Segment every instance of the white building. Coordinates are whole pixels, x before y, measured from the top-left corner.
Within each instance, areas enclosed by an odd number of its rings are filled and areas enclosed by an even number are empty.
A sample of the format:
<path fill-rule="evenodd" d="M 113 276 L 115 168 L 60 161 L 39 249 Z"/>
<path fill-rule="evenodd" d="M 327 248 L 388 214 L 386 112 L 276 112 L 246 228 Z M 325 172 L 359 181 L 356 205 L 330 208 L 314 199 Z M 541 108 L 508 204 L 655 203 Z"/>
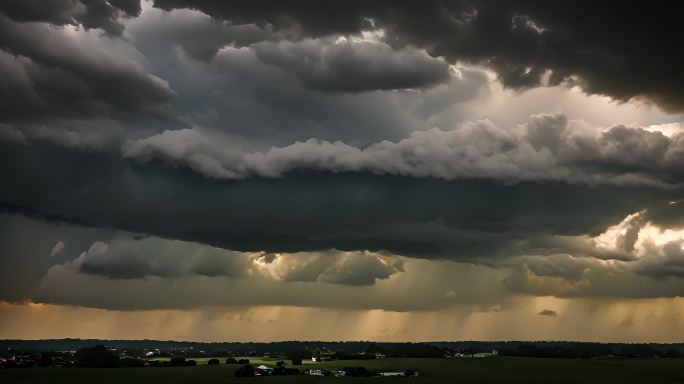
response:
<path fill-rule="evenodd" d="M 406 376 L 404 372 L 380 372 L 379 375 L 385 377 Z"/>
<path fill-rule="evenodd" d="M 498 351 L 496 350 L 491 351 L 493 352 L 487 353 L 477 353 L 473 355 L 473 357 L 480 358 L 496 356 L 498 355 Z"/>

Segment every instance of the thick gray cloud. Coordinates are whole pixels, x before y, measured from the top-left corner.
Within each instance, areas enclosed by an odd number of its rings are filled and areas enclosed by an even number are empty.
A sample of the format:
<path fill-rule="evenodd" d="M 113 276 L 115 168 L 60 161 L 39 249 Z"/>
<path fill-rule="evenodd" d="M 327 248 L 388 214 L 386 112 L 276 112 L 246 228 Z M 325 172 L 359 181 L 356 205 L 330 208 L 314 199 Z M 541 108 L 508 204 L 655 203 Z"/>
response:
<path fill-rule="evenodd" d="M 485 72 L 478 68 L 458 66 L 451 71 L 442 60 L 433 59 L 419 51 L 408 49 L 395 52 L 386 45 L 357 40 L 360 36 L 349 37 L 346 44 L 330 38 L 291 42 L 282 36 L 270 35 L 268 29 L 246 24 L 240 32 L 223 22 L 213 21 L 201 13 L 184 10 L 167 13 L 157 9 L 146 9 L 141 17 L 127 23 L 127 30 L 135 47 L 145 54 L 153 73 L 166 80 L 177 93 L 173 100 L 173 106 L 187 126 L 197 125 L 217 130 L 240 142 L 243 148 L 267 148 L 273 145 L 288 145 L 295 141 L 304 141 L 313 137 L 325 140 L 343 140 L 347 143 L 362 146 L 385 139 L 399 139 L 414 130 L 435 126 L 427 120 L 432 115 L 487 94 L 490 82 Z M 346 72 L 337 74 L 325 61 L 319 61 L 319 78 L 345 86 L 353 85 L 356 76 L 389 88 L 405 86 L 389 71 L 377 72 L 378 62 L 396 68 L 408 78 L 415 89 L 377 90 L 365 86 L 368 92 L 322 92 L 303 83 L 304 79 L 315 75 L 306 71 L 314 64 L 306 64 L 293 53 L 307 42 L 316 49 L 314 56 L 319 60 L 342 48 L 354 57 L 354 63 L 363 63 L 354 74 L 338 57 L 333 61 Z M 264 63 L 256 53 L 277 49 L 272 55 L 295 56 L 295 63 L 287 68 Z M 418 57 L 418 65 L 398 66 L 397 57 Z M 449 75 L 438 85 L 420 79 L 434 78 L 443 74 Z M 204 53 L 191 51 L 191 49 L 205 50 L 212 60 L 198 61 Z M 421 74 L 424 66 L 437 68 L 439 73 Z M 213 46 L 213 35 L 220 41 L 227 39 L 226 46 Z M 261 37 L 267 39 L 263 43 L 253 42 Z M 207 32 L 215 29 L 223 31 L 215 34 Z"/>
<path fill-rule="evenodd" d="M 100 28 L 113 35 L 121 35 L 125 27 L 117 20 L 121 15 L 136 16 L 141 13 L 140 0 L 14 0 L 7 0 L 0 3 L 0 11 L 16 21 L 25 22 L 46 22 L 56 25 L 67 25 L 82 26 L 86 28 Z"/>
<path fill-rule="evenodd" d="M 342 92 L 354 92 L 411 88 L 425 88 L 447 81 L 450 76 L 449 67 L 444 61 L 432 58 L 424 52 L 406 49 L 395 51 L 389 45 L 367 42 L 340 41 L 336 42 L 306 39 L 300 42 L 264 42 L 251 46 L 258 58 L 265 63 L 279 67 L 294 74 L 306 87 L 321 91 Z"/>
<path fill-rule="evenodd" d="M 566 241 L 561 235 L 596 235 L 634 212 L 657 208 L 681 197 L 682 191 L 676 188 L 655 188 L 644 186 L 572 185 L 564 183 L 524 183 L 508 184 L 495 181 L 464 179 L 447 180 L 371 174 L 367 172 L 291 172 L 281 179 L 253 178 L 238 180 L 208 179 L 189 171 L 157 164 L 139 165 L 106 153 L 83 153 L 32 142 L 31 147 L 7 144 L 1 153 L 0 198 L 6 208 L 58 217 L 77 223 L 117 228 L 204 243 L 239 251 L 291 252 L 336 248 L 342 250 L 388 250 L 398 254 L 432 258 L 477 259 L 484 257 L 503 257 L 521 249 L 566 249 L 578 247 L 577 241 Z M 623 259 L 623 253 L 612 251 L 596 257 Z M 586 247 L 585 253 L 596 252 Z"/>
<path fill-rule="evenodd" d="M 0 85 L 0 96 L 4 101 L 0 107 L 1 120 L 6 121 L 44 121 L 52 117 L 91 117 L 138 113 L 147 113 L 161 117 L 170 115 L 166 105 L 175 94 L 167 82 L 147 72 L 142 64 L 136 61 L 121 43 L 106 37 L 99 38 L 91 34 L 71 35 L 67 32 L 41 23 L 18 23 L 0 14 L 0 70 L 4 75 Z"/>
<path fill-rule="evenodd" d="M 18 130 L 10 125 L 0 123 L 0 142 L 7 143 L 18 144 L 22 144 L 27 145 L 28 143 L 24 134 L 24 133 Z"/>
<path fill-rule="evenodd" d="M 684 244 L 684 240 L 682 238 L 668 242 L 661 246 L 651 246 L 635 268 L 637 273 L 658 278 L 675 277 L 684 277 L 684 251 L 682 248 Z"/>
<path fill-rule="evenodd" d="M 128 279 L 141 278 L 149 276 L 172 277 L 194 275 L 236 277 L 244 275 L 249 267 L 250 259 L 240 254 L 210 247 L 202 247 L 189 243 L 177 241 L 166 241 L 154 238 L 148 238 L 139 240 L 123 239 L 117 239 L 110 243 L 98 242 L 94 243 L 73 262 L 74 268 L 82 273 L 105 276 L 116 279 Z"/>
<path fill-rule="evenodd" d="M 526 181 L 558 181 L 593 184 L 599 183 L 660 185 L 681 184 L 683 175 L 681 164 L 684 159 L 684 135 L 678 134 L 671 138 L 660 133 L 632 127 L 614 126 L 604 130 L 579 122 L 570 125 L 564 115 L 534 115 L 524 125 L 511 129 L 501 128 L 488 121 L 464 123 L 447 132 L 437 128 L 413 132 L 409 137 L 396 142 L 382 141 L 363 149 L 338 142 L 332 143 L 313 139 L 283 147 L 273 147 L 267 151 L 247 153 L 236 146 L 199 129 L 168 131 L 146 138 L 125 143 L 122 157 L 146 162 L 157 160 L 184 165 L 210 178 L 240 179 L 250 177 L 283 177 L 286 173 L 301 170 L 335 172 L 366 171 L 378 174 L 441 178 L 447 180 L 460 179 L 495 179 L 509 182 Z"/>
<path fill-rule="evenodd" d="M 627 6 L 622 2 L 611 1 L 594 4 L 552 4 L 536 1 L 513 1 L 503 4 L 485 1 L 457 1 L 445 3 L 440 1 L 410 2 L 381 1 L 372 3 L 353 1 L 320 4 L 308 1 L 239 1 L 227 3 L 210 1 L 156 0 L 154 5 L 164 9 L 187 8 L 200 10 L 214 17 L 240 23 L 254 23 L 288 29 L 297 26 L 305 36 L 322 36 L 353 33 L 375 27 L 386 30 L 387 40 L 396 46 L 422 46 L 435 57 L 443 56 L 451 60 L 486 62 L 495 70 L 506 85 L 516 88 L 539 86 L 545 81 L 551 84 L 571 83 L 580 85 L 586 92 L 604 94 L 622 102 L 632 98 L 647 98 L 669 110 L 683 111 L 684 105 L 680 90 L 684 84 L 677 64 L 681 58 L 680 53 L 672 48 L 672 43 L 684 41 L 683 31 L 678 26 L 679 5 L 672 1 L 655 7 Z"/>
<path fill-rule="evenodd" d="M 80 273 L 102 276 L 113 279 L 138 279 L 152 276 L 166 278 L 197 276 L 236 278 L 267 278 L 288 282 L 317 282 L 350 285 L 373 285 L 377 279 L 386 279 L 396 273 L 402 272 L 403 262 L 394 257 L 364 252 L 342 252 L 331 250 L 322 252 L 285 254 L 241 253 L 194 243 L 150 237 L 136 240 L 124 237 L 116 239 L 109 243 L 103 242 L 96 242 L 66 266 Z"/>
<path fill-rule="evenodd" d="M 106 230 L 90 228 L 81 228 L 33 218 L 24 217 L 19 215 L 9 215 L 2 213 L 0 217 L 0 300 L 21 302 L 30 300 L 45 273 L 54 264 L 58 264 L 76 257 L 86 247 L 95 240 L 102 241 L 110 241 L 111 230 Z"/>
<path fill-rule="evenodd" d="M 174 240 L 125 235 L 117 231 L 95 230 L 60 224 L 43 223 L 15 215 L 4 215 L 0 220 L 8 237 L 3 237 L 0 262 L 8 266 L 2 270 L 3 282 L 0 286 L 0 300 L 28 300 L 112 309 L 189 308 L 211 305 L 296 305 L 320 307 L 377 308 L 403 311 L 442 308 L 452 305 L 474 304 L 486 311 L 496 310 L 517 294 L 571 297 L 644 298 L 680 296 L 684 290 L 684 282 L 675 275 L 668 276 L 644 275 L 640 266 L 668 266 L 648 256 L 628 261 L 605 261 L 566 254 L 549 255 L 547 250 L 535 256 L 508 257 L 485 267 L 459 263 L 414 260 L 379 253 L 330 251 L 287 254 L 242 253 Z M 632 220 L 626 220 L 617 229 L 618 234 Z"/>
<path fill-rule="evenodd" d="M 213 19 L 203 13 L 184 10 L 179 10 L 171 12 L 155 12 L 155 10 L 148 10 L 143 18 L 145 22 L 139 23 L 133 20 L 133 26 L 129 32 L 136 38 L 153 41 L 157 48 L 163 43 L 180 46 L 186 55 L 195 60 L 209 62 L 215 57 L 220 49 L 228 46 L 235 47 L 243 47 L 275 37 L 269 27 L 262 28 L 254 24 L 247 24 L 235 25 L 227 21 Z"/>

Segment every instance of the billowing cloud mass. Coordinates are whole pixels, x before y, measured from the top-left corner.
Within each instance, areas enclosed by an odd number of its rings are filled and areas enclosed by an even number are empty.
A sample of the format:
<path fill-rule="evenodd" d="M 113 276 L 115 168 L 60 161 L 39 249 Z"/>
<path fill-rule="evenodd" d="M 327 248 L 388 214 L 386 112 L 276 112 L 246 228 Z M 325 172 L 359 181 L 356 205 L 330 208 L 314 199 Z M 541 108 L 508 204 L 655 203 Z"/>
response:
<path fill-rule="evenodd" d="M 164 114 L 164 105 L 175 94 L 166 81 L 147 72 L 142 65 L 133 58 L 127 57 L 127 53 L 118 41 L 95 37 L 95 32 L 76 34 L 41 23 L 19 23 L 0 14 L 0 67 L 5 75 L 0 92 L 3 101 L 0 111 L 3 120 L 20 121 L 43 120 L 48 117 L 108 116 L 118 113 L 143 112 Z"/>
<path fill-rule="evenodd" d="M 238 278 L 261 276 L 282 281 L 322 282 L 336 284 L 361 285 L 372 285 L 376 279 L 385 279 L 398 272 L 402 272 L 402 261 L 392 257 L 363 252 L 347 252 L 329 251 L 322 253 L 281 254 L 259 253 L 241 253 L 185 242 L 164 240 L 156 238 L 147 238 L 139 240 L 117 239 L 111 243 L 95 242 L 68 266 L 80 273 L 103 276 L 113 279 L 132 279 L 153 276 L 165 278 L 169 277 L 198 276 Z"/>
<path fill-rule="evenodd" d="M 110 325 L 108 337 L 212 338 L 221 329 L 245 330 L 223 337 L 248 339 L 261 324 L 268 324 L 264 339 L 286 339 L 312 324 L 312 336 L 339 330 L 340 338 L 401 340 L 498 338 L 669 341 L 684 331 L 680 310 L 684 286 L 684 83 L 680 68 L 682 35 L 679 6 L 673 3 L 649 7 L 609 1 L 596 4 L 525 1 L 375 1 L 371 2 L 123 0 L 9 1 L 0 6 L 0 337 L 67 337 L 67 332 L 94 337 L 106 331 L 88 328 L 94 317 Z M 43 313 L 53 314 L 63 324 L 29 329 Z M 168 334 L 154 330 L 174 322 Z"/>
<path fill-rule="evenodd" d="M 460 178 L 476 179 L 485 178 L 507 181 L 521 181 L 538 180 L 593 183 L 680 184 L 682 176 L 681 163 L 684 158 L 684 137 L 680 134 L 670 137 L 638 127 L 613 126 L 603 130 L 581 122 L 569 122 L 564 115 L 533 115 L 526 124 L 506 129 L 500 128 L 488 120 L 464 123 L 447 132 L 437 128 L 424 131 L 414 131 L 409 137 L 396 142 L 383 141 L 362 149 L 338 141 L 334 143 L 313 139 L 283 147 L 273 147 L 265 152 L 246 153 L 229 142 L 223 142 L 196 128 L 164 132 L 147 138 L 126 142 L 123 147 L 123 157 L 142 161 L 159 160 L 183 164 L 208 177 L 215 178 L 240 179 L 253 176 L 264 177 L 283 177 L 285 173 L 300 170 L 310 170 L 334 172 L 362 171 L 416 177 L 431 177 L 449 180 Z"/>
<path fill-rule="evenodd" d="M 420 3 L 384 1 L 369 3 L 359 1 L 339 2 L 333 4 L 318 4 L 307 1 L 282 2 L 276 1 L 240 1 L 223 4 L 210 1 L 156 0 L 154 5 L 166 9 L 190 8 L 200 10 L 218 19 L 234 20 L 238 23 L 256 23 L 272 25 L 285 30 L 295 28 L 304 36 L 322 36 L 351 33 L 374 27 L 384 29 L 389 42 L 397 46 L 417 46 L 426 48 L 434 57 L 443 56 L 449 59 L 488 63 L 499 75 L 505 85 L 516 88 L 526 88 L 549 84 L 576 83 L 589 93 L 599 93 L 624 101 L 637 97 L 648 98 L 669 110 L 683 111 L 684 105 L 680 90 L 684 81 L 676 64 L 680 54 L 671 45 L 672 41 L 680 41 L 684 37 L 678 25 L 677 10 L 664 7 L 622 7 L 622 2 L 610 1 L 590 7 L 567 4 L 552 5 L 533 1 L 512 1 L 505 4 L 496 4 L 484 1 L 429 1 Z M 656 51 L 659 60 L 651 59 Z M 320 14 L 330 15 L 324 20 Z"/>
<path fill-rule="evenodd" d="M 139 15 L 141 11 L 140 0 L 87 0 L 10 0 L 3 2 L 0 10 L 12 19 L 23 22 L 48 22 L 55 25 L 65 25 L 82 26 L 86 28 L 99 28 L 115 35 L 120 35 L 124 27 L 117 19 L 121 15 L 132 17 Z"/>
<path fill-rule="evenodd" d="M 253 46 L 254 52 L 262 62 L 279 67 L 294 74 L 306 87 L 322 91 L 341 92 L 359 92 L 363 91 L 429 87 L 447 81 L 450 75 L 448 65 L 442 60 L 434 59 L 424 52 L 413 50 L 395 51 L 387 45 L 370 42 L 349 42 L 344 40 L 326 44 L 316 40 L 305 40 L 300 42 L 260 43 Z"/>

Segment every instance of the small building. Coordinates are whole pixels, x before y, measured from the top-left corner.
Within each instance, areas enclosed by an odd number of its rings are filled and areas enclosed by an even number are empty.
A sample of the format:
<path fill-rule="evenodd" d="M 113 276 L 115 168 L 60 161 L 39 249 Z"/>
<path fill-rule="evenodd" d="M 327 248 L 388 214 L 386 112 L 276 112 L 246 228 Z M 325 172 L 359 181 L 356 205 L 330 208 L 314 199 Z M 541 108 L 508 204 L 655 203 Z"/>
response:
<path fill-rule="evenodd" d="M 273 370 L 273 368 L 266 366 L 262 364 L 254 368 L 254 375 L 257 376 L 262 376 L 271 374 L 271 373 Z"/>
<path fill-rule="evenodd" d="M 314 376 L 324 376 L 326 375 L 326 371 L 325 370 L 317 369 L 312 369 L 310 370 L 309 371 L 309 375 Z"/>
<path fill-rule="evenodd" d="M 323 350 L 324 351 L 320 351 L 317 355 L 319 356 L 313 356 L 311 360 L 313 362 L 332 361 L 336 359 L 336 353 L 331 351 Z"/>
<path fill-rule="evenodd" d="M 336 371 L 332 371 L 332 375 L 335 377 L 342 377 L 346 376 L 346 372 L 343 370 L 340 370 Z"/>
<path fill-rule="evenodd" d="M 379 375 L 383 377 L 392 377 L 401 376 L 405 376 L 405 373 L 403 372 L 380 372 Z"/>
<path fill-rule="evenodd" d="M 475 353 L 473 356 L 473 357 L 480 358 L 496 356 L 498 355 L 498 351 L 497 350 L 493 350 L 493 351 L 489 353 L 483 352 L 485 353 Z"/>

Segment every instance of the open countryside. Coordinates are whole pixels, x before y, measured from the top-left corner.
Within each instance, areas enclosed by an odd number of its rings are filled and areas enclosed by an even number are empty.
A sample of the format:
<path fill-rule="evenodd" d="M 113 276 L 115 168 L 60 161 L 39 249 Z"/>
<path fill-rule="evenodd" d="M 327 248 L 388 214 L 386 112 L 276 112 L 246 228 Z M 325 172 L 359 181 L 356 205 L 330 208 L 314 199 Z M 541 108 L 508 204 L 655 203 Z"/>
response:
<path fill-rule="evenodd" d="M 496 357 L 483 359 L 409 358 L 389 358 L 370 360 L 341 360 L 294 366 L 303 370 L 313 368 L 336 370 L 348 366 L 364 366 L 371 371 L 400 371 L 410 367 L 420 372 L 420 377 L 401 379 L 424 383 L 460 382 L 465 383 L 584 383 L 591 382 L 607 384 L 650 383 L 684 383 L 684 359 L 641 359 L 599 360 L 525 358 L 517 357 Z M 269 376 L 249 378 L 233 377 L 240 365 L 225 365 L 225 358 L 219 357 L 223 364 L 206 366 L 207 359 L 197 359 L 199 365 L 194 367 L 146 368 L 45 368 L 0 370 L 0 382 L 7 384 L 34 383 L 67 384 L 90 383 L 102 384 L 119 383 L 262 383 L 365 383 L 370 381 L 396 381 L 392 378 L 342 378 L 306 376 Z M 250 362 L 275 366 L 275 359 L 250 358 Z"/>

